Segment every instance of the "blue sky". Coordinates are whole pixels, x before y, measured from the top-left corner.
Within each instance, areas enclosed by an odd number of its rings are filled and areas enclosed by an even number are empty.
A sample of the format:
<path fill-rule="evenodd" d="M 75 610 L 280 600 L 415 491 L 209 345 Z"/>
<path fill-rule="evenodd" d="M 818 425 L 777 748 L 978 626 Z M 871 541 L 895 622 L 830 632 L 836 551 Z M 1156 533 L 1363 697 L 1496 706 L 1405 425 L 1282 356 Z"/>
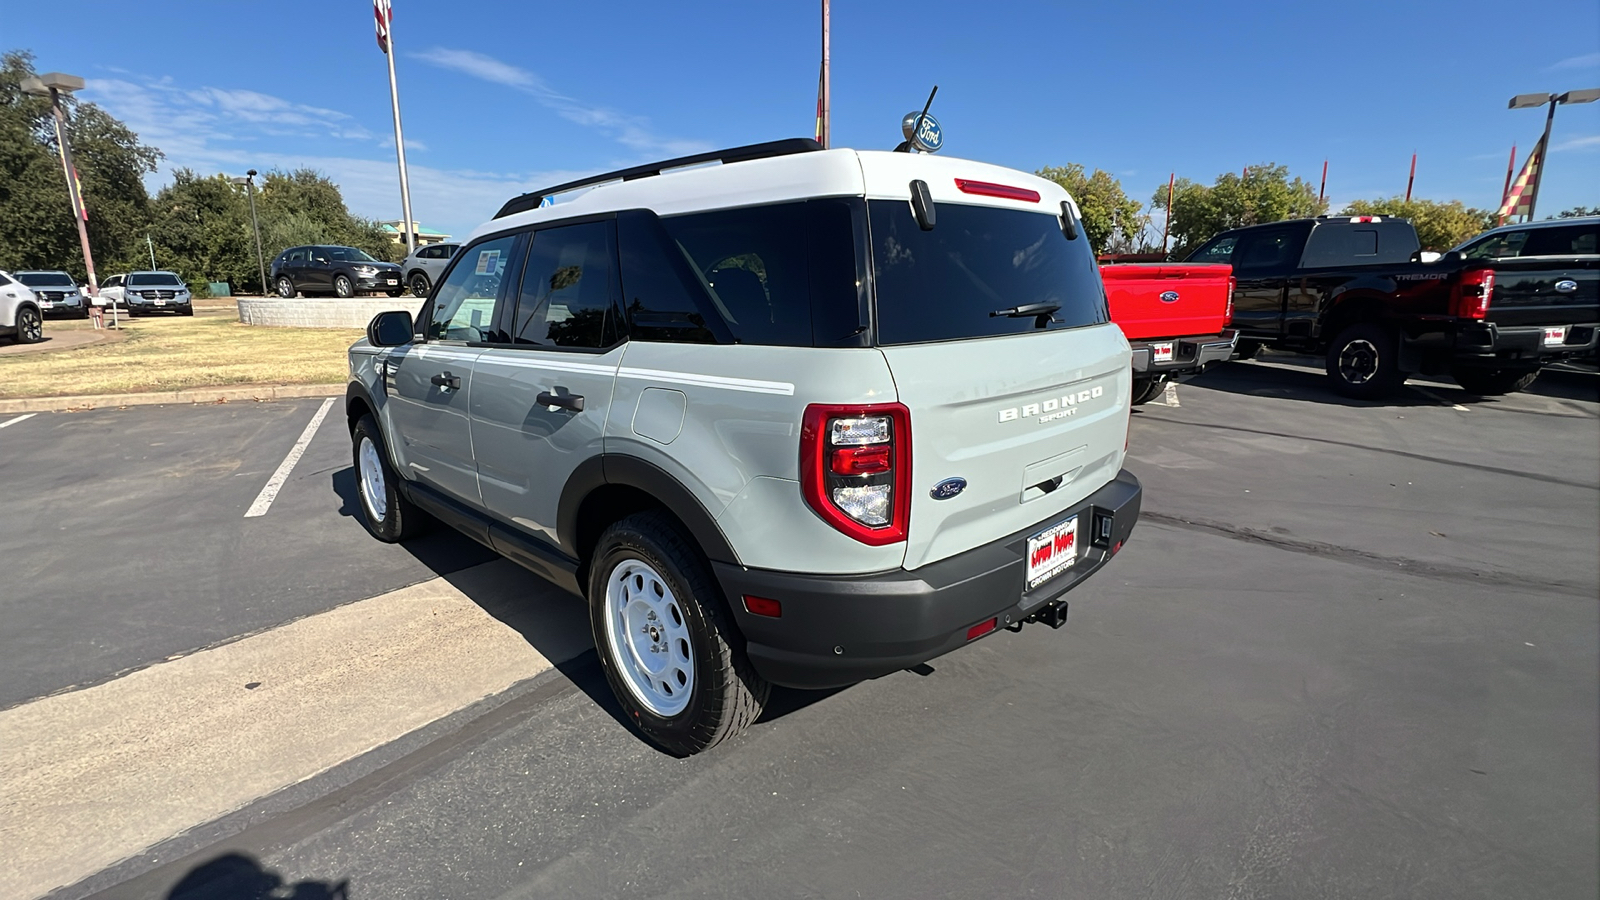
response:
<path fill-rule="evenodd" d="M 1559 0 L 1519 5 L 1473 2 L 1223 3 L 896 2 L 834 1 L 833 52 L 834 145 L 889 149 L 899 140 L 898 119 L 940 85 L 933 111 L 946 127 L 945 153 L 1027 169 L 1076 162 L 1116 173 L 1132 196 L 1146 203 L 1171 172 L 1199 181 L 1272 160 L 1315 183 L 1327 159 L 1333 203 L 1404 193 L 1411 152 L 1419 153 L 1415 196 L 1497 206 L 1511 144 L 1526 154 L 1543 126 L 1543 111 L 1505 109 L 1511 94 L 1600 87 L 1600 3 Z M 430 227 L 463 235 L 514 194 L 580 175 L 700 150 L 812 133 L 819 51 L 819 1 L 570 3 L 395 1 L 397 60 L 416 218 Z M 353 211 L 376 219 L 399 218 L 386 68 L 366 0 L 129 3 L 60 1 L 10 5 L 0 23 L 0 49 L 30 49 L 40 70 L 82 74 L 90 83 L 83 95 L 125 120 L 166 155 L 152 190 L 183 165 L 205 173 L 312 166 L 339 182 Z M 1600 202 L 1600 102 L 1559 109 L 1540 213 Z"/>

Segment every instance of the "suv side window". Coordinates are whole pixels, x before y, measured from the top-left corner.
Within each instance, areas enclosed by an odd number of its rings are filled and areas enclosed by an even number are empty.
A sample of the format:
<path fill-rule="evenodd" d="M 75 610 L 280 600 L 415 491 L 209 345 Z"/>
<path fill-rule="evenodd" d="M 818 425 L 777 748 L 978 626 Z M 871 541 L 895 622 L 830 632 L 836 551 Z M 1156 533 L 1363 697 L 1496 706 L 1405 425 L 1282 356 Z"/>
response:
<path fill-rule="evenodd" d="M 617 281 L 614 270 L 615 242 L 612 221 L 598 221 L 543 229 L 532 234 L 514 321 L 513 341 L 518 344 L 599 349 L 614 345 L 620 336 L 615 300 Z"/>
<path fill-rule="evenodd" d="M 1555 226 L 1531 230 L 1521 256 L 1560 256 L 1580 254 L 1594 254 L 1596 249 L 1597 225 L 1575 225 L 1571 226 Z"/>
<path fill-rule="evenodd" d="M 1529 231 L 1523 230 L 1500 233 L 1480 242 L 1464 251 L 1464 256 L 1469 259 L 1509 258 L 1518 256 L 1529 238 Z"/>
<path fill-rule="evenodd" d="M 1232 256 L 1235 269 L 1260 271 L 1284 268 L 1290 264 L 1290 254 L 1294 246 L 1293 234 L 1288 229 L 1269 229 L 1243 235 Z"/>
<path fill-rule="evenodd" d="M 431 314 L 425 333 L 427 339 L 472 342 L 491 340 L 495 320 L 495 307 L 517 236 L 509 233 L 474 245 L 454 266 L 435 292 Z"/>

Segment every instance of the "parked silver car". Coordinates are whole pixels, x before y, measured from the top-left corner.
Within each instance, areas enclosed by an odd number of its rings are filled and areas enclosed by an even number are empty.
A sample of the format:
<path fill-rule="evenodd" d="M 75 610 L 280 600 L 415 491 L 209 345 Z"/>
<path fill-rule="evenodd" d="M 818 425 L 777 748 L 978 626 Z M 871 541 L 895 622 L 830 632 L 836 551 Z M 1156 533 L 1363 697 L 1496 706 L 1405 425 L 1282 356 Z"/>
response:
<path fill-rule="evenodd" d="M 15 271 L 14 278 L 30 288 L 36 296 L 39 308 L 46 317 L 53 316 L 87 318 L 89 314 L 89 302 L 72 277 L 64 271 L 52 270 Z"/>
<path fill-rule="evenodd" d="M 426 297 L 459 248 L 459 244 L 451 243 L 442 243 L 429 246 L 419 247 L 402 261 L 401 266 L 405 283 L 416 297 Z"/>

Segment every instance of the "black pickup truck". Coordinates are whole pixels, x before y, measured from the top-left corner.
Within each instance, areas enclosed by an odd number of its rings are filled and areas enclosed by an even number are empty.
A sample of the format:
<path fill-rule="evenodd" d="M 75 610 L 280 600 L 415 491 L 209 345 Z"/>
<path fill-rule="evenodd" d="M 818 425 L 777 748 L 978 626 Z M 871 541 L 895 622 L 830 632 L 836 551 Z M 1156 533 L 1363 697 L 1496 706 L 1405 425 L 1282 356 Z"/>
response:
<path fill-rule="evenodd" d="M 1247 359 L 1263 346 L 1325 354 L 1327 373 L 1336 389 L 1349 396 L 1372 399 L 1390 394 L 1412 374 L 1449 374 L 1470 393 L 1501 394 L 1521 390 L 1533 381 L 1541 366 L 1552 361 L 1594 355 L 1600 312 L 1600 256 L 1596 252 L 1596 219 L 1570 220 L 1516 227 L 1539 232 L 1514 243 L 1516 252 L 1506 253 L 1510 243 L 1477 239 L 1425 263 L 1414 228 L 1407 220 L 1376 216 L 1286 220 L 1223 232 L 1188 256 L 1188 263 L 1231 263 L 1236 281 L 1233 326 L 1239 330 L 1238 352 Z"/>

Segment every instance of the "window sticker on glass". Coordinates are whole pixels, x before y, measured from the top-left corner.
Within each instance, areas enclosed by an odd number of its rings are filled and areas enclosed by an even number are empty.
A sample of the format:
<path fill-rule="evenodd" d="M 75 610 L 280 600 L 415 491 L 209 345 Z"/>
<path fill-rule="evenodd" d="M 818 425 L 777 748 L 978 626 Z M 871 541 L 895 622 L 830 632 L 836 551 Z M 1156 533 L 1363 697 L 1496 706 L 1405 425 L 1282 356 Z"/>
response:
<path fill-rule="evenodd" d="M 475 268 L 475 275 L 494 275 L 499 273 L 499 266 L 501 253 L 499 249 L 480 251 Z"/>

